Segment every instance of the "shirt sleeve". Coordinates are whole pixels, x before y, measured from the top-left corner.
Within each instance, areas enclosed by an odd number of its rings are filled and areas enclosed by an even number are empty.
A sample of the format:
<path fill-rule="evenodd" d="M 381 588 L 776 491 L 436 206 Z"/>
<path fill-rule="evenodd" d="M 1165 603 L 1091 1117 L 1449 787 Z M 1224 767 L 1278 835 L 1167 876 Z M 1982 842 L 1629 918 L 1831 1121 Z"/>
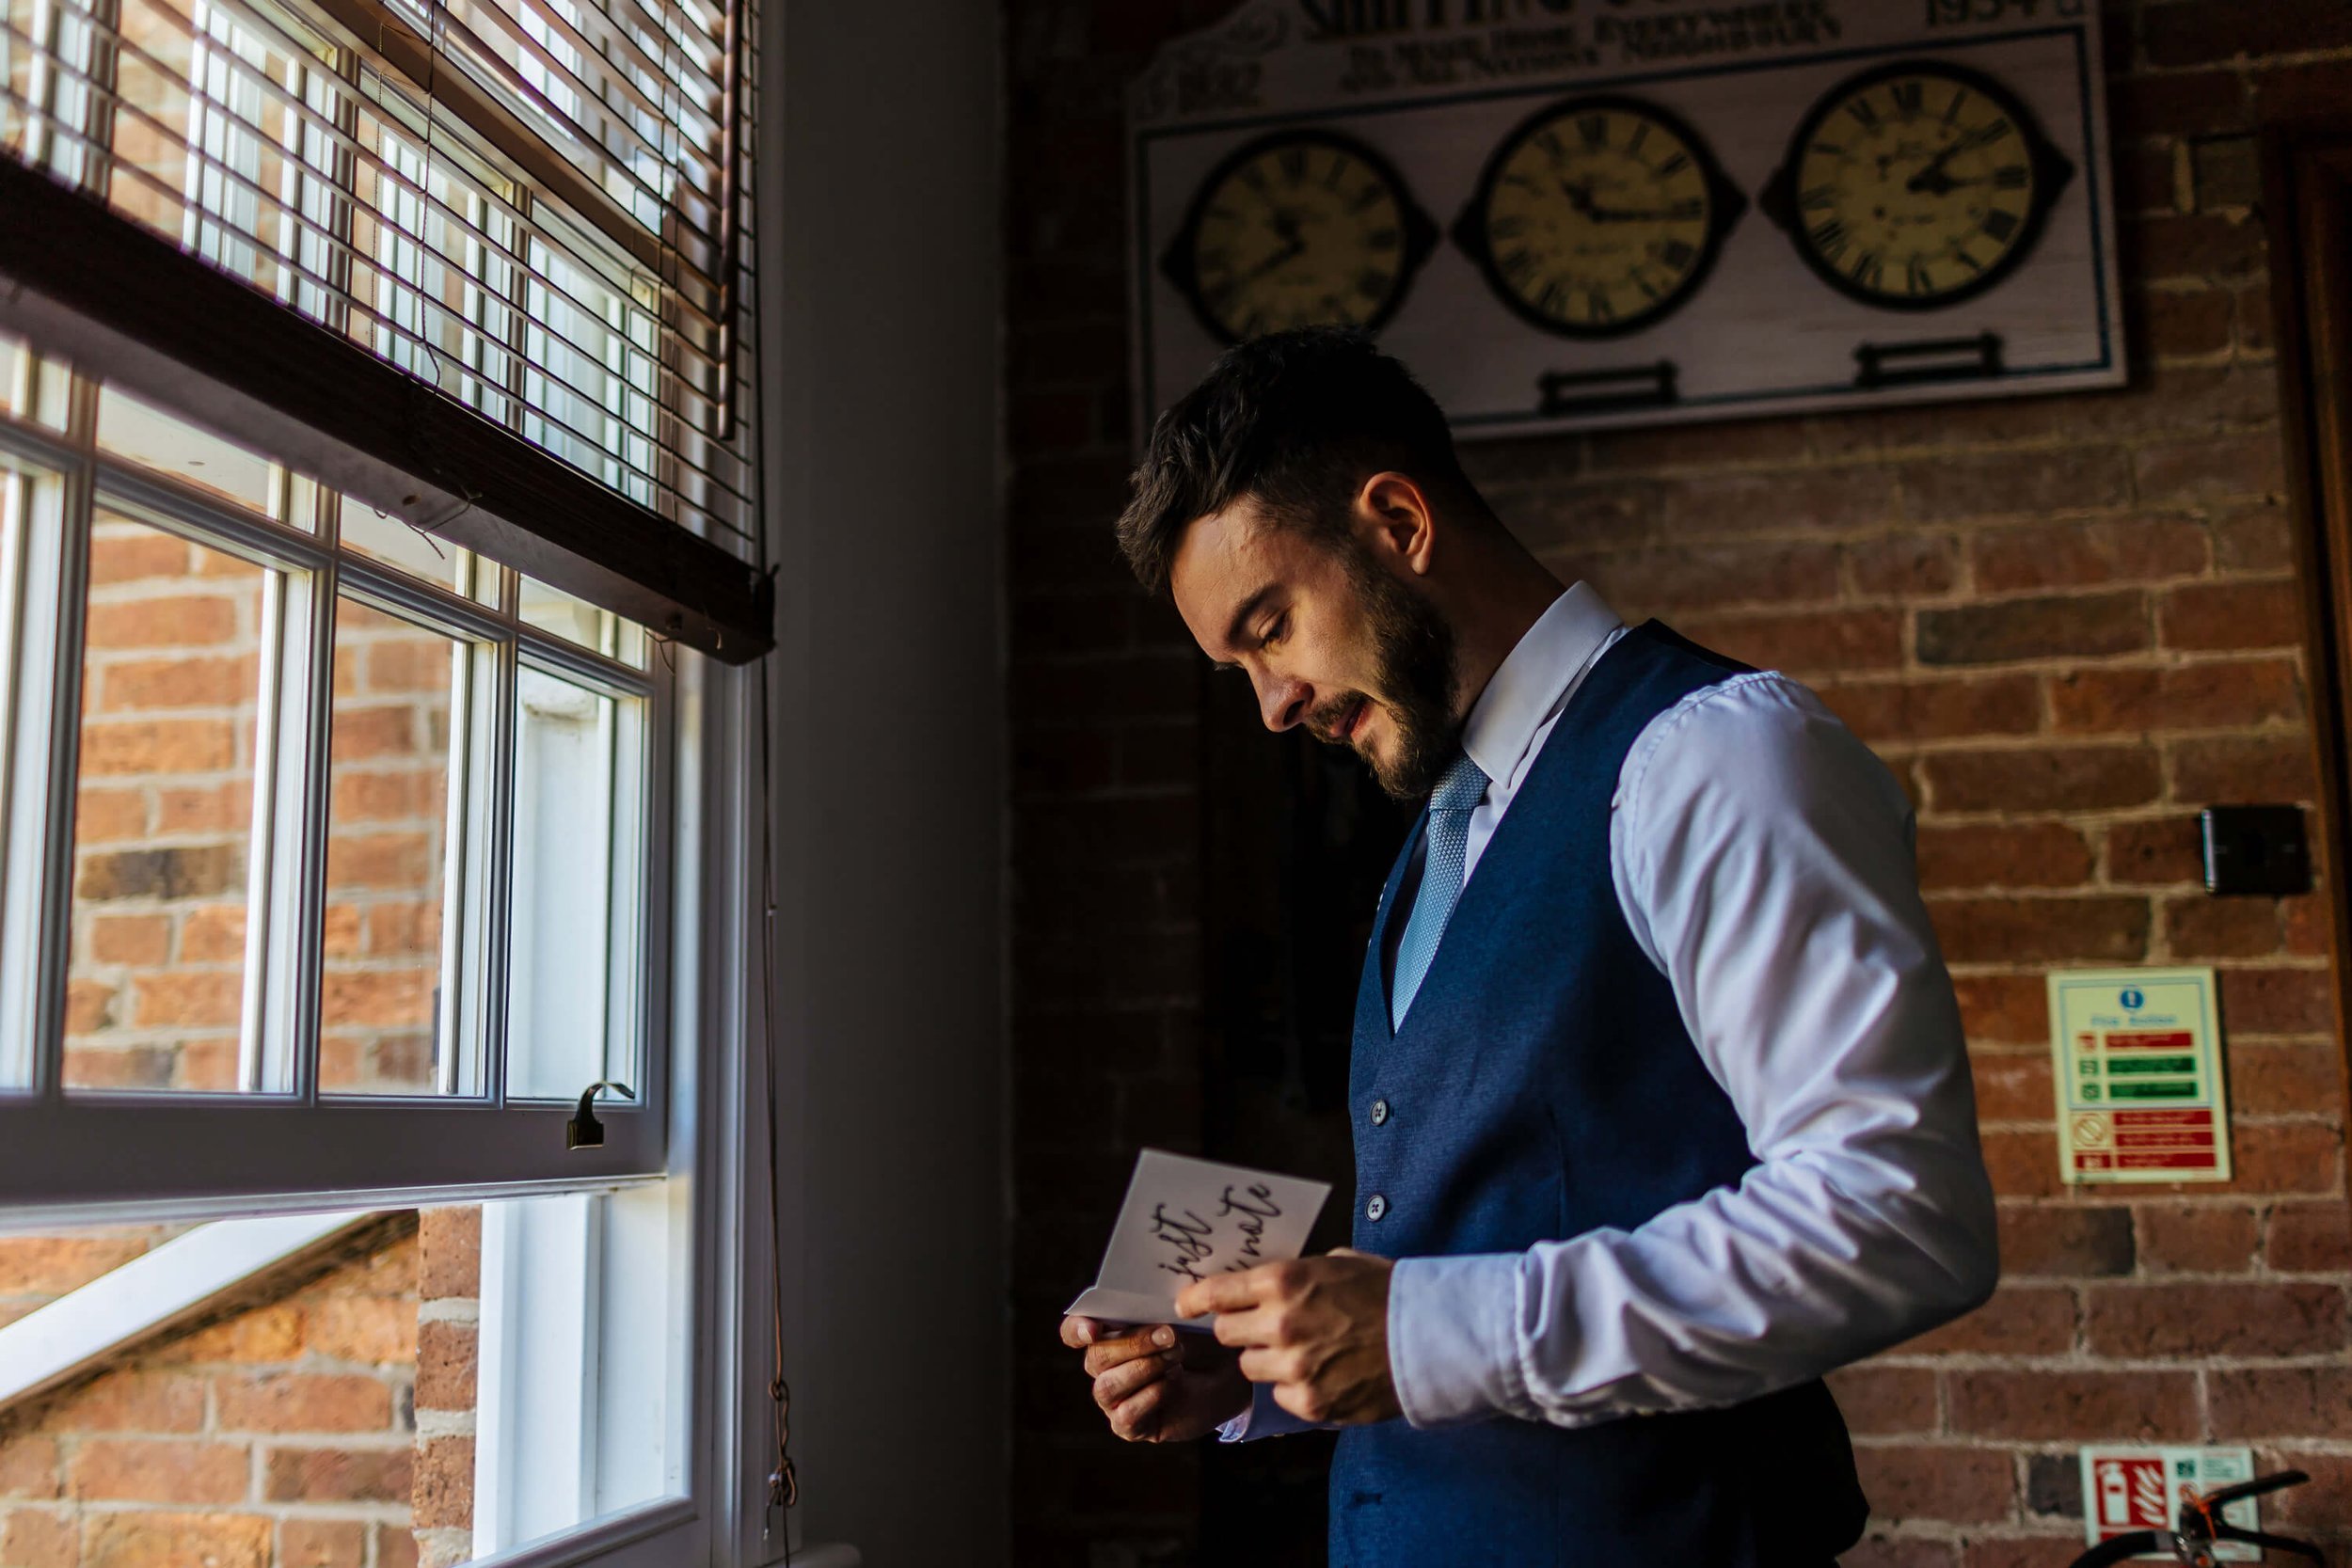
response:
<path fill-rule="evenodd" d="M 1274 1401 L 1272 1385 L 1253 1383 L 1251 1408 L 1221 1424 L 1217 1432 L 1222 1442 L 1241 1442 L 1315 1430 L 1329 1430 L 1333 1423 L 1311 1422 L 1284 1409 Z"/>
<path fill-rule="evenodd" d="M 1629 1414 L 1731 1404 L 1800 1382 L 1921 1333 L 1982 1303 L 1997 1277 L 1993 1199 L 1977 1136 L 1973 1092 L 1956 1000 L 1917 890 L 1910 807 L 1888 771 L 1804 688 L 1772 673 L 1711 686 L 1652 721 L 1626 761 L 1611 826 L 1618 899 L 1638 942 L 1670 981 L 1686 1031 L 1740 1117 L 1757 1164 L 1739 1182 L 1671 1208 L 1631 1230 L 1600 1229 L 1513 1254 L 1400 1260 L 1391 1278 L 1391 1367 L 1406 1418 L 1422 1427 L 1506 1415 L 1578 1427 Z"/>

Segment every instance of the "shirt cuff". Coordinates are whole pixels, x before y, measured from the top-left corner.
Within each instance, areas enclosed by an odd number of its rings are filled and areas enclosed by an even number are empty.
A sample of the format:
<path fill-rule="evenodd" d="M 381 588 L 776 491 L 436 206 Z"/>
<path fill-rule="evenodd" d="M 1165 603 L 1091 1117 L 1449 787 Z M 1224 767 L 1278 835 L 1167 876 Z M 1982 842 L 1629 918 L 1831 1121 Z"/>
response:
<path fill-rule="evenodd" d="M 1391 1280 L 1388 1326 L 1392 1380 L 1406 1418 L 1416 1428 L 1453 1425 L 1522 1411 L 1529 1406 L 1519 1363 L 1516 1328 L 1521 1254 L 1401 1259 L 1394 1266 Z"/>
<path fill-rule="evenodd" d="M 1218 1430 L 1221 1442 L 1240 1442 L 1314 1430 L 1317 1424 L 1304 1420 L 1279 1406 L 1272 1398 L 1272 1385 L 1253 1383 L 1251 1405 L 1248 1410 L 1222 1424 Z"/>

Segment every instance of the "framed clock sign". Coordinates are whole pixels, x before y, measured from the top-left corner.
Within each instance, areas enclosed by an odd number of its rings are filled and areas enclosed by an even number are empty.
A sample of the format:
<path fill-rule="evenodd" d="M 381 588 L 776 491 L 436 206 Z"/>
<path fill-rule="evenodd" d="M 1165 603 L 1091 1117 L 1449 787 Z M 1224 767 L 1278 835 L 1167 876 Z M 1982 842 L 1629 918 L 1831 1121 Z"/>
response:
<path fill-rule="evenodd" d="M 1465 437 L 2118 386 L 2125 377 L 2096 0 L 1783 0 L 1727 8 L 1712 0 L 1249 0 L 1221 24 L 1168 45 L 1129 91 L 1136 435 L 1229 344 L 1291 326 L 1331 322 L 1365 327 L 1420 373 Z"/>

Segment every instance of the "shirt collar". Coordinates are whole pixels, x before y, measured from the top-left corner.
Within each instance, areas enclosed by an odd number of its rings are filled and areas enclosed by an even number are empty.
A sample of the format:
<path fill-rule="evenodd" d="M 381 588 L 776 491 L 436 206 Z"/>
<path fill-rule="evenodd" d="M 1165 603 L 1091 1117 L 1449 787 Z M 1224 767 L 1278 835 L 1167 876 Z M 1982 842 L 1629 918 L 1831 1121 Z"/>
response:
<path fill-rule="evenodd" d="M 1488 778 L 1513 789 L 1529 759 L 1536 735 L 1573 689 L 1622 621 L 1589 585 L 1580 581 L 1558 596 L 1501 663 L 1473 705 L 1463 732 L 1463 750 Z"/>

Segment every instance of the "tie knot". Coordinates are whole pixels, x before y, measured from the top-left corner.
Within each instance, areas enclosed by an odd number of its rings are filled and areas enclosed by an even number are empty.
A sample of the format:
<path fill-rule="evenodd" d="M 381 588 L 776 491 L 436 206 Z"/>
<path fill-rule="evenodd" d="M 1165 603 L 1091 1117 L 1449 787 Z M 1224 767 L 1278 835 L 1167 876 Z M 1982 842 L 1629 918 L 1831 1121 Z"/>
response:
<path fill-rule="evenodd" d="M 1464 752 L 1457 756 L 1441 777 L 1432 796 L 1430 808 L 1433 813 L 1465 812 L 1474 809 L 1482 798 L 1489 782 L 1488 776 Z"/>

